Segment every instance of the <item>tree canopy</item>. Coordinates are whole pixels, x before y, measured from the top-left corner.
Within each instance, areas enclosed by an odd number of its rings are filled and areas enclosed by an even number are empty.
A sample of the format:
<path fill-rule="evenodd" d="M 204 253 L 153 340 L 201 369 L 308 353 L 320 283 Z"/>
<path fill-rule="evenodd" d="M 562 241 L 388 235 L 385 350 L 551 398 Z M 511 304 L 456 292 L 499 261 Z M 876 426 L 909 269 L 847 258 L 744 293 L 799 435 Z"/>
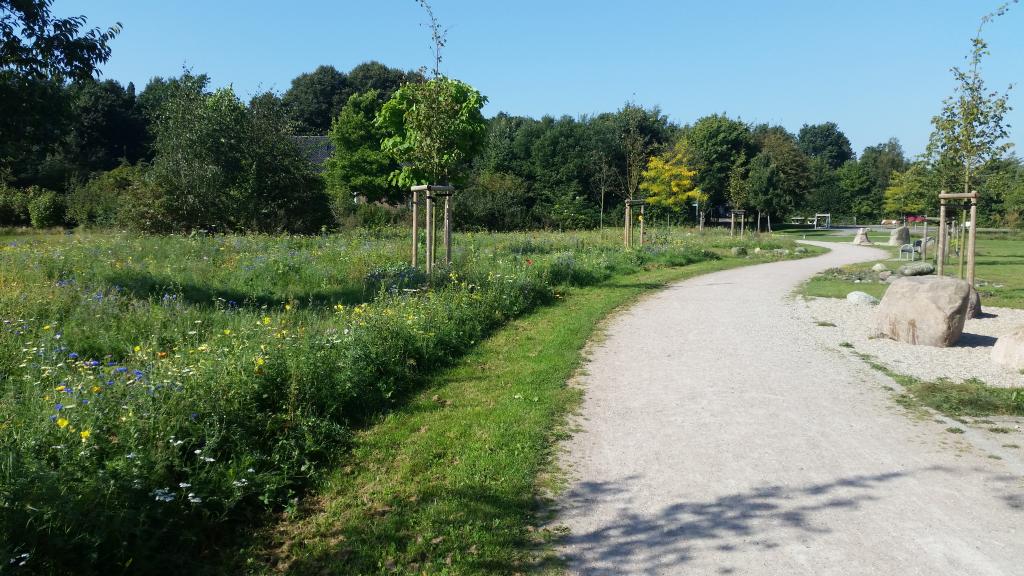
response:
<path fill-rule="evenodd" d="M 806 124 L 799 130 L 798 139 L 800 148 L 810 157 L 823 159 L 831 169 L 837 169 L 849 160 L 855 157 L 849 140 L 833 121 L 821 124 L 810 125 Z"/>
<path fill-rule="evenodd" d="M 402 166 L 393 173 L 393 181 L 403 187 L 418 183 L 447 184 L 460 176 L 459 170 L 467 166 L 485 141 L 487 124 L 481 112 L 487 98 L 466 83 L 441 76 L 423 83 L 407 84 L 401 88 L 384 104 L 375 121 L 376 126 L 391 134 L 382 141 L 382 149 L 393 156 Z"/>

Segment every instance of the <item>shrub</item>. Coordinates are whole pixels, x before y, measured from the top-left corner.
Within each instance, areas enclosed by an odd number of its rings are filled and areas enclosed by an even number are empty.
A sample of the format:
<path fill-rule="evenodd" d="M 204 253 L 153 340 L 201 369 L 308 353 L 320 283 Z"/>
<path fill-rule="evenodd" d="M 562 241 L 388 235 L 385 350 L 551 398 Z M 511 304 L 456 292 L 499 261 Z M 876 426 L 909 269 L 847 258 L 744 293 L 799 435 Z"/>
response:
<path fill-rule="evenodd" d="M 107 172 L 103 172 L 85 183 L 76 185 L 71 188 L 67 201 L 67 215 L 70 220 L 81 226 L 112 227 L 120 223 L 119 219 L 121 211 L 132 199 L 129 191 L 141 178 L 144 168 L 140 166 L 123 165 Z"/>
<path fill-rule="evenodd" d="M 0 225 L 13 226 L 25 226 L 30 224 L 30 217 L 28 208 L 29 198 L 28 194 L 23 190 L 11 187 L 0 186 Z"/>
<path fill-rule="evenodd" d="M 32 187 L 26 193 L 30 199 L 28 203 L 29 216 L 32 227 L 37 229 L 48 228 L 63 225 L 65 220 L 65 203 L 64 198 L 53 191 Z"/>
<path fill-rule="evenodd" d="M 329 207 L 323 181 L 292 139 L 283 111 L 279 107 L 256 105 L 246 108 L 229 88 L 211 94 L 205 93 L 205 81 L 197 80 L 179 85 L 160 109 L 155 130 L 154 159 L 143 188 L 147 204 L 133 208 L 129 223 L 134 227 L 149 231 L 232 230 L 266 232 L 316 232 L 329 223 Z"/>

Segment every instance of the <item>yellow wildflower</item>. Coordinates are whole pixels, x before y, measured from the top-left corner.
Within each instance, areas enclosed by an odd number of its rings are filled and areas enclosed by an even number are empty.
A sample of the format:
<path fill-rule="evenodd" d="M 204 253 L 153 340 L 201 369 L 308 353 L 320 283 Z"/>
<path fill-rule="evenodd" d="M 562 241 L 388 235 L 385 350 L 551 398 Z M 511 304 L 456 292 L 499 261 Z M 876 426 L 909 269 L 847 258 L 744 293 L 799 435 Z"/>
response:
<path fill-rule="evenodd" d="M 68 426 L 69 422 L 66 418 L 61 417 L 56 420 L 57 425 L 61 428 L 64 428 Z"/>
<path fill-rule="evenodd" d="M 91 433 L 89 430 L 84 430 L 79 433 L 79 434 L 83 442 L 84 442 L 90 437 Z"/>

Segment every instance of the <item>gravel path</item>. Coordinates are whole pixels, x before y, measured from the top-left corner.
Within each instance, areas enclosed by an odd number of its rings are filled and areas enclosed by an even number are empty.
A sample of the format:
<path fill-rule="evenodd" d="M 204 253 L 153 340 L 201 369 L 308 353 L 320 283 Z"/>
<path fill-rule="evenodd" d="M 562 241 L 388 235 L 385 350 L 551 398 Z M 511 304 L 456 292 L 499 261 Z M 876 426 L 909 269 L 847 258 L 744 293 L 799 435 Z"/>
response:
<path fill-rule="evenodd" d="M 875 249 L 828 243 L 831 253 L 811 259 L 774 263 L 711 274 L 680 283 L 640 303 L 611 320 L 606 339 L 594 347 L 581 385 L 587 390 L 576 435 L 567 443 L 563 462 L 572 477 L 557 521 L 571 529 L 563 548 L 573 574 L 784 574 L 1019 575 L 1024 573 L 1024 463 L 1016 453 L 997 461 L 966 434 L 946 433 L 947 423 L 912 418 L 892 402 L 888 379 L 856 359 L 824 346 L 797 312 L 798 302 L 788 296 L 800 281 L 823 269 L 886 256 Z"/>

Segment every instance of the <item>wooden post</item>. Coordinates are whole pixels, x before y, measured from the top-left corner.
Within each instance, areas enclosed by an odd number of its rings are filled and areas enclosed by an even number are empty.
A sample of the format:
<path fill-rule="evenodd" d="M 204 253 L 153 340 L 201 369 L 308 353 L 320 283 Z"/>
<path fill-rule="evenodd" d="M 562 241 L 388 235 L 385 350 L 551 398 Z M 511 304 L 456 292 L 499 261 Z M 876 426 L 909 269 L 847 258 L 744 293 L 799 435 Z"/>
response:
<path fill-rule="evenodd" d="M 962 210 L 963 217 L 958 228 L 958 246 L 959 250 L 958 273 L 958 277 L 962 279 L 964 278 L 964 268 L 965 252 L 964 248 L 966 231 L 964 225 L 967 221 L 967 210 Z"/>
<path fill-rule="evenodd" d="M 425 250 L 426 259 L 425 270 L 428 275 L 432 273 L 433 257 L 433 195 L 428 189 L 426 197 L 425 210 L 426 247 Z"/>
<path fill-rule="evenodd" d="M 741 215 L 741 237 L 745 237 L 745 210 Z"/>
<path fill-rule="evenodd" d="M 946 218 L 946 199 L 940 199 L 939 226 L 936 260 L 937 274 L 942 277 L 945 261 L 946 248 L 947 240 L 946 235 L 947 231 Z"/>
<path fill-rule="evenodd" d="M 644 227 L 645 223 L 644 220 L 645 208 L 645 204 L 641 204 L 640 209 L 639 222 L 640 220 L 640 245 L 643 246 L 644 244 Z"/>
<path fill-rule="evenodd" d="M 631 244 L 631 207 L 629 201 L 627 200 L 625 207 L 624 213 L 625 217 L 624 222 L 624 247 L 628 249 Z"/>
<path fill-rule="evenodd" d="M 731 212 L 730 213 L 730 237 L 734 237 L 735 227 L 735 212 L 733 211 Z"/>
<path fill-rule="evenodd" d="M 412 250 L 411 254 L 412 266 L 415 268 L 418 264 L 418 191 L 413 189 L 412 208 Z"/>
<path fill-rule="evenodd" d="M 450 266 L 452 253 L 451 240 L 452 224 L 451 201 L 451 194 L 450 192 L 445 195 L 444 210 L 444 238 L 445 264 Z"/>
<path fill-rule="evenodd" d="M 971 199 L 970 218 L 970 229 L 968 232 L 968 245 L 967 247 L 968 259 L 967 280 L 970 286 L 974 288 L 975 274 L 975 251 L 976 247 L 977 211 L 977 193 L 974 192 L 975 196 Z"/>
<path fill-rule="evenodd" d="M 922 253 L 922 261 L 927 261 L 927 250 L 928 232 L 928 228 L 927 215 L 925 218 L 923 225 Z"/>

